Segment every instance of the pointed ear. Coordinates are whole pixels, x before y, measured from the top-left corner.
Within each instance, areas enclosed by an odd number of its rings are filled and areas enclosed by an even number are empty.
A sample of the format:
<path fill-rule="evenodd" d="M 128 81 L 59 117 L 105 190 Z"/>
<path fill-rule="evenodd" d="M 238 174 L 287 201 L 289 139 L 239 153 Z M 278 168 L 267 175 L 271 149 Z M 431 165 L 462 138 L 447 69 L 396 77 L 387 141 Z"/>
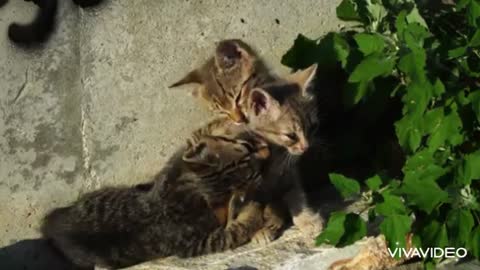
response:
<path fill-rule="evenodd" d="M 280 105 L 277 100 L 276 100 L 268 93 L 264 90 L 260 88 L 252 89 L 249 95 L 249 110 L 253 111 L 254 116 L 266 115 L 267 114 L 271 116 L 276 119 L 280 114 Z"/>
<path fill-rule="evenodd" d="M 169 88 L 171 88 L 181 86 L 186 84 L 190 84 L 194 83 L 199 84 L 203 84 L 202 76 L 198 70 L 194 70 L 190 72 L 184 77 L 178 81 L 169 86 Z"/>
<path fill-rule="evenodd" d="M 306 90 L 311 86 L 316 74 L 317 68 L 317 64 L 314 64 L 307 68 L 288 75 L 286 79 L 290 81 L 299 85 L 302 90 L 302 92 L 305 96 Z"/>
<path fill-rule="evenodd" d="M 183 155 L 182 159 L 186 162 L 191 164 L 202 165 L 211 165 L 215 160 L 215 156 L 211 154 L 209 149 L 206 143 L 204 142 L 195 145 L 189 144 L 187 147 L 187 149 Z"/>

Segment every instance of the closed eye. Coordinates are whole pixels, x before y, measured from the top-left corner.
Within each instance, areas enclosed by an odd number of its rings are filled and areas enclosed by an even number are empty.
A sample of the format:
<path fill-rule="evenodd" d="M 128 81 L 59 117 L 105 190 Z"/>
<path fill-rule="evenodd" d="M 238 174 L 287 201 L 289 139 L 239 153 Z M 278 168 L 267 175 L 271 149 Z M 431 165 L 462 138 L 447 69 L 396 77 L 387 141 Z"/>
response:
<path fill-rule="evenodd" d="M 297 135 L 297 134 L 292 132 L 292 133 L 283 134 L 287 137 L 287 138 L 293 142 L 297 142 L 299 139 Z"/>

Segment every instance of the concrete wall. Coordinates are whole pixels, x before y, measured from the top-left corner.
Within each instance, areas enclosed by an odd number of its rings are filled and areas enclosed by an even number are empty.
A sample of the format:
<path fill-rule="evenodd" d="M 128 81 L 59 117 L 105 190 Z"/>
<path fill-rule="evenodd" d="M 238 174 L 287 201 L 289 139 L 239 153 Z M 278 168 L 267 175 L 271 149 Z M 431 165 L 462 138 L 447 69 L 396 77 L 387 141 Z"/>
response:
<path fill-rule="evenodd" d="M 11 21 L 29 21 L 37 8 L 31 3 L 13 0 L 0 11 L 0 72 L 0 246 L 12 245 L 23 239 L 37 237 L 40 219 L 51 207 L 62 206 L 76 199 L 79 194 L 105 185 L 136 183 L 154 174 L 168 157 L 192 130 L 207 120 L 208 115 L 188 94 L 187 89 L 168 89 L 167 86 L 206 59 L 213 49 L 214 42 L 226 38 L 241 38 L 255 46 L 276 72 L 288 72 L 280 63 L 280 58 L 290 46 L 299 32 L 311 37 L 318 37 L 329 30 L 338 29 L 339 23 L 335 18 L 335 10 L 338 0 L 280 0 L 276 1 L 256 0 L 168 0 L 111 0 L 94 9 L 80 10 L 69 1 L 61 0 L 57 31 L 43 48 L 29 51 L 13 46 L 6 38 L 7 26 Z"/>

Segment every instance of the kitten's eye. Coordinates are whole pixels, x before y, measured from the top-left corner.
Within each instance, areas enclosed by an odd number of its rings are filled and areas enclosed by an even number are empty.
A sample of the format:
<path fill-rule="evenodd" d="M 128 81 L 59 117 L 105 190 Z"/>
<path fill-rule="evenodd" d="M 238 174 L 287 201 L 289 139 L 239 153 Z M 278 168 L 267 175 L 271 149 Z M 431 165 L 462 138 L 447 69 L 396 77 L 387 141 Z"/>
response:
<path fill-rule="evenodd" d="M 298 134 L 291 132 L 293 133 L 288 133 L 283 135 L 285 136 L 290 140 L 293 142 L 297 142 L 299 139 L 297 135 Z"/>

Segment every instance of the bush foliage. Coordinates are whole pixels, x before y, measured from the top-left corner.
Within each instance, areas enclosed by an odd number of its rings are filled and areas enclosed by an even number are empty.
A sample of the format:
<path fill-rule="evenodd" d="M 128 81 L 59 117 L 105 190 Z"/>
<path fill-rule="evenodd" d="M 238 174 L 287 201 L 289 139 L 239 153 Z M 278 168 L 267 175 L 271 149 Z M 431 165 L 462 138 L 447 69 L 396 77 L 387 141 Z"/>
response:
<path fill-rule="evenodd" d="M 480 258 L 480 71 L 480 0 L 461 0 L 455 2 L 400 0 L 343 0 L 337 8 L 337 16 L 351 26 L 318 39 L 311 39 L 301 35 L 297 37 L 292 48 L 282 58 L 283 64 L 294 69 L 304 68 L 315 62 L 319 65 L 319 73 L 337 70 L 346 74 L 345 81 L 337 83 L 343 95 L 344 110 L 363 110 L 370 122 L 370 132 L 381 132 L 384 127 L 375 125 L 375 121 L 388 112 L 393 101 L 399 101 L 399 114 L 392 123 L 394 143 L 401 147 L 402 160 L 398 174 L 388 172 L 380 165 L 366 179 L 353 179 L 340 173 L 330 173 L 330 180 L 344 198 L 348 198 L 362 193 L 370 199 L 369 221 L 380 219 L 379 231 L 385 235 L 390 247 L 405 247 L 405 235 L 413 232 L 415 246 L 420 247 L 466 247 L 470 255 Z M 324 231 L 317 239 L 317 244 L 326 243 L 339 246 L 350 244 L 366 235 L 366 222 L 355 213 L 336 212 L 331 215 Z M 380 149 L 370 156 L 374 164 L 385 164 L 385 152 Z M 355 156 L 355 146 L 345 150 Z M 432 266 L 436 262 L 430 258 L 425 265 Z M 345 140 L 356 141 L 354 137 L 347 134 Z"/>

